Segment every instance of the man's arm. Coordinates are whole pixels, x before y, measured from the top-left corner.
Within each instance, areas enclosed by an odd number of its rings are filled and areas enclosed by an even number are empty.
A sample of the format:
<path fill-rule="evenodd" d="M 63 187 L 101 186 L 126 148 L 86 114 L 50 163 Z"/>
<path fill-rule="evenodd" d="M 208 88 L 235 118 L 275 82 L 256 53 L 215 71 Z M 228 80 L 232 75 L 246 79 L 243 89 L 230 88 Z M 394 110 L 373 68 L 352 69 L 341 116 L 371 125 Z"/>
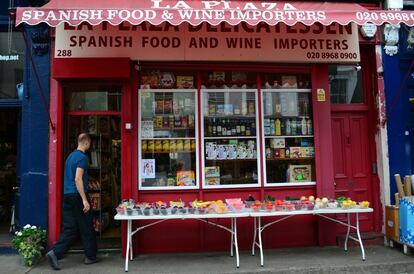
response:
<path fill-rule="evenodd" d="M 84 189 L 83 179 L 82 178 L 85 170 L 79 167 L 76 170 L 75 181 L 77 190 L 80 195 L 81 196 L 84 207 L 83 210 L 85 213 L 89 211 L 90 210 L 90 206 L 88 201 L 87 200 L 86 195 Z"/>

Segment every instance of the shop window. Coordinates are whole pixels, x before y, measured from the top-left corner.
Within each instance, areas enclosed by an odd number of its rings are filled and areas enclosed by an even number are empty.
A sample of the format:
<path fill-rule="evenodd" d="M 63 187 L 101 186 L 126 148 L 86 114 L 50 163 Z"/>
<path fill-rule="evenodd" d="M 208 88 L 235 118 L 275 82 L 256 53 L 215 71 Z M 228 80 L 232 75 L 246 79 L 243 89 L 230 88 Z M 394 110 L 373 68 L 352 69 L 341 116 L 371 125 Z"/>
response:
<path fill-rule="evenodd" d="M 0 99 L 15 99 L 22 98 L 23 88 L 23 78 L 24 56 L 24 42 L 21 34 L 17 32 L 0 32 Z"/>
<path fill-rule="evenodd" d="M 364 103 L 364 99 L 362 79 L 362 73 L 358 66 L 344 65 L 330 65 L 329 70 L 330 96 L 332 104 L 347 104 Z"/>
<path fill-rule="evenodd" d="M 140 124 L 139 145 L 139 178 L 140 188 L 147 189 L 196 188 L 198 183 L 197 177 L 198 173 L 198 158 L 196 153 L 197 141 L 197 99 L 194 85 L 195 75 L 186 73 L 152 70 L 141 72 L 139 99 L 140 110 L 139 117 Z"/>
<path fill-rule="evenodd" d="M 65 111 L 111 111 L 120 112 L 121 108 L 121 91 L 119 87 L 107 87 L 103 88 L 97 87 L 69 87 L 65 89 Z"/>
<path fill-rule="evenodd" d="M 314 184 L 315 179 L 313 126 L 311 98 L 311 85 L 309 75 L 295 74 L 262 74 L 263 100 L 263 122 L 264 142 L 265 146 L 263 156 L 266 160 L 265 171 L 265 184 Z"/>
<path fill-rule="evenodd" d="M 226 187 L 233 187 L 237 185 L 256 185 L 259 183 L 258 164 L 258 132 L 257 127 L 258 121 L 257 104 L 256 73 L 232 72 L 209 72 L 202 75 L 203 120 L 203 162 L 204 176 L 203 180 L 205 188 Z"/>

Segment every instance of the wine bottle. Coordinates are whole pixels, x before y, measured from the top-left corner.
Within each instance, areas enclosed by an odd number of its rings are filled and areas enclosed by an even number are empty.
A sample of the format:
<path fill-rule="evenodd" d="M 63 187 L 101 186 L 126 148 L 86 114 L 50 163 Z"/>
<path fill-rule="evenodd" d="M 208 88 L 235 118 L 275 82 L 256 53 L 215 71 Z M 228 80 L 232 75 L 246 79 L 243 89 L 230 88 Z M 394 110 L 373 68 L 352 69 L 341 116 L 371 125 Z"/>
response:
<path fill-rule="evenodd" d="M 291 121 L 290 128 L 291 126 L 291 134 L 293 135 L 297 135 L 297 125 L 296 118 L 293 118 Z"/>
<path fill-rule="evenodd" d="M 222 134 L 222 129 L 221 122 L 218 118 L 217 125 L 217 129 L 216 127 L 217 132 L 217 136 L 221 136 Z"/>
<path fill-rule="evenodd" d="M 214 117 L 213 121 L 212 130 L 212 136 L 217 136 L 217 132 L 216 121 Z"/>
<path fill-rule="evenodd" d="M 223 119 L 221 128 L 222 130 L 222 136 L 227 136 L 227 127 L 225 119 Z"/>
<path fill-rule="evenodd" d="M 307 124 L 307 129 L 308 135 L 313 135 L 313 128 L 311 119 L 308 119 Z"/>
<path fill-rule="evenodd" d="M 303 135 L 307 135 L 307 123 L 305 117 L 302 117 L 301 124 L 301 134 Z"/>
<path fill-rule="evenodd" d="M 252 136 L 256 136 L 256 126 L 254 121 L 252 122 L 251 123 L 251 134 Z"/>
<path fill-rule="evenodd" d="M 241 129 L 241 135 L 244 136 L 246 135 L 246 128 L 243 120 L 240 121 L 241 127 L 240 125 Z"/>
<path fill-rule="evenodd" d="M 286 126 L 286 134 L 287 136 L 291 135 L 291 124 L 290 119 L 287 119 Z"/>

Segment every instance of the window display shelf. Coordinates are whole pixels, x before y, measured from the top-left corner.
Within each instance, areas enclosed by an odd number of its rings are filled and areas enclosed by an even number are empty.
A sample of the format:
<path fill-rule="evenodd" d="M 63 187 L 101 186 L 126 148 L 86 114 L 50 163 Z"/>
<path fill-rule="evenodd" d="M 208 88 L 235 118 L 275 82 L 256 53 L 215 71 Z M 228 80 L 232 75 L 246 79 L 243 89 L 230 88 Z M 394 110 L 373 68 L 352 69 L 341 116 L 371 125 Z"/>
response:
<path fill-rule="evenodd" d="M 250 135 L 252 136 L 227 136 L 211 137 L 205 137 L 203 138 L 207 140 L 222 139 L 224 140 L 229 139 L 256 139 L 256 136 Z"/>
<path fill-rule="evenodd" d="M 150 138 L 146 137 L 147 138 L 141 138 L 141 140 L 194 140 L 197 138 L 193 137 L 154 137 Z"/>
<path fill-rule="evenodd" d="M 224 114 L 220 115 L 205 115 L 204 118 L 207 119 L 221 118 L 236 119 L 247 119 L 252 118 L 250 119 L 256 118 L 256 115 L 252 114 L 233 114 L 229 115 Z"/>
<path fill-rule="evenodd" d="M 250 89 L 232 88 L 218 88 L 213 89 L 203 88 L 200 90 L 203 92 L 213 93 L 211 92 L 257 92 L 257 89 Z"/>
<path fill-rule="evenodd" d="M 178 153 L 193 153 L 196 151 L 172 151 L 166 152 L 168 151 L 157 151 L 159 152 L 153 151 L 155 152 L 142 151 L 142 154 L 163 154 Z"/>
<path fill-rule="evenodd" d="M 315 136 L 313 135 L 288 135 L 290 136 L 284 135 L 265 135 L 264 138 L 312 138 Z"/>
<path fill-rule="evenodd" d="M 264 185 L 270 187 L 281 187 L 286 186 L 295 187 L 308 186 L 312 186 L 316 185 L 316 183 L 315 181 L 311 181 L 309 182 L 268 182 Z"/>
<path fill-rule="evenodd" d="M 257 158 L 252 158 L 254 159 L 213 159 L 215 160 L 209 159 L 205 159 L 206 162 L 217 162 L 215 161 L 226 162 L 234 161 L 241 162 L 256 162 L 257 160 Z"/>
<path fill-rule="evenodd" d="M 303 89 L 287 88 L 273 89 L 275 88 L 269 89 L 262 87 L 262 90 L 265 92 L 287 92 L 304 93 L 309 93 L 313 90 L 309 89 Z"/>
<path fill-rule="evenodd" d="M 147 92 L 154 93 L 159 92 L 163 93 L 168 92 L 195 92 L 198 90 L 196 89 L 181 89 L 169 88 L 161 89 L 157 88 L 159 89 L 140 89 L 140 92 Z"/>
<path fill-rule="evenodd" d="M 301 160 L 299 161 L 313 160 L 316 158 L 312 157 L 300 157 L 298 158 L 266 158 L 267 161 L 296 161 Z"/>

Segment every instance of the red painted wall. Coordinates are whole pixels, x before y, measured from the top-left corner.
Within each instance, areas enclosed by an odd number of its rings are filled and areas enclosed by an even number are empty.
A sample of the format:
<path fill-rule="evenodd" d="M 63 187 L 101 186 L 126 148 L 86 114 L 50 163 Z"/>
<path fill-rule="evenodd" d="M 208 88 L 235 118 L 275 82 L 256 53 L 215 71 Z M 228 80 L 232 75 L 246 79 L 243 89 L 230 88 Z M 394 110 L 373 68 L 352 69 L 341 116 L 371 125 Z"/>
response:
<path fill-rule="evenodd" d="M 260 64 L 238 64 L 237 70 L 262 71 L 307 71 L 312 73 L 312 93 L 314 112 L 314 125 L 317 173 L 316 171 L 317 186 L 297 187 L 260 187 L 245 189 L 197 190 L 163 191 L 138 191 L 136 178 L 138 174 L 137 144 L 138 136 L 138 77 L 139 73 L 128 59 L 108 58 L 106 59 L 53 59 L 53 78 L 51 82 L 51 113 L 53 121 L 57 124 L 57 131 L 50 134 L 49 165 L 50 180 L 49 189 L 49 243 L 53 243 L 59 235 L 61 194 L 62 184 L 62 119 L 63 111 L 61 86 L 66 82 L 87 81 L 119 81 L 123 86 L 122 109 L 122 194 L 122 198 L 133 198 L 141 201 L 170 200 L 182 199 L 187 202 L 196 199 L 220 199 L 238 197 L 247 198 L 250 193 L 258 199 L 262 199 L 265 193 L 281 198 L 288 196 L 296 197 L 312 195 L 334 197 L 332 148 L 328 74 L 327 65 L 295 66 Z M 140 232 L 136 238 L 139 247 L 138 252 L 167 252 L 225 250 L 229 249 L 229 233 L 196 221 L 169 221 Z M 335 226 L 313 216 L 302 216 L 293 218 L 274 226 L 268 228 L 264 234 L 264 248 L 295 246 L 335 245 Z M 252 218 L 239 220 L 239 241 L 241 249 L 251 249 L 253 227 Z M 161 68 L 177 67 L 194 69 L 195 64 L 147 64 L 151 66 Z M 316 102 L 316 88 L 324 88 L 326 92 L 326 102 Z M 232 68 L 232 64 L 213 64 L 208 69 L 221 68 Z M 125 130 L 125 123 L 132 123 L 132 130 Z M 220 220 L 221 224 L 228 223 L 228 220 Z M 125 236 L 122 241 L 125 248 Z"/>

